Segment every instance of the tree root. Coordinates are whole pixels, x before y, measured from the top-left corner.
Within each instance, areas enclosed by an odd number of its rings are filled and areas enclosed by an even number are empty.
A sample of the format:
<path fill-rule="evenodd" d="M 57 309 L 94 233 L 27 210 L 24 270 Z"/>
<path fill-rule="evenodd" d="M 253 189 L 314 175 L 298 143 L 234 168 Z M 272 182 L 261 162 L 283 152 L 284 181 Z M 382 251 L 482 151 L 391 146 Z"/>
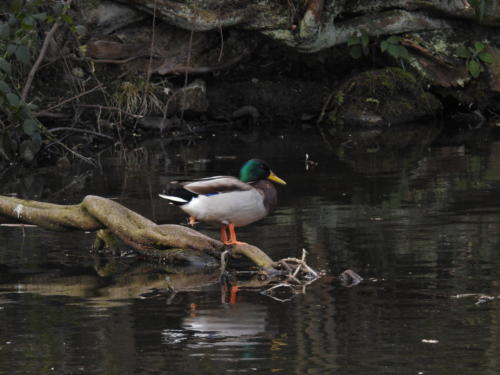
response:
<path fill-rule="evenodd" d="M 211 238 L 190 228 L 184 226 L 168 224 L 159 225 L 112 200 L 96 196 L 86 196 L 80 204 L 74 205 L 61 205 L 49 203 L 25 200 L 12 197 L 0 196 L 0 222 L 13 222 L 33 224 L 49 230 L 60 231 L 82 230 L 87 231 L 98 231 L 94 247 L 98 250 L 104 248 L 116 250 L 118 239 L 146 258 L 162 263 L 194 264 L 200 267 L 211 267 L 220 265 L 219 260 L 228 248 L 221 242 Z M 243 255 L 259 267 L 260 271 L 269 276 L 280 272 L 279 268 L 284 267 L 283 264 L 293 262 L 290 258 L 284 262 L 275 262 L 259 248 L 248 244 L 231 245 L 230 254 L 237 257 Z M 304 261 L 296 260 L 304 274 L 312 270 L 306 266 Z M 294 269 L 294 278 L 300 277 Z"/>

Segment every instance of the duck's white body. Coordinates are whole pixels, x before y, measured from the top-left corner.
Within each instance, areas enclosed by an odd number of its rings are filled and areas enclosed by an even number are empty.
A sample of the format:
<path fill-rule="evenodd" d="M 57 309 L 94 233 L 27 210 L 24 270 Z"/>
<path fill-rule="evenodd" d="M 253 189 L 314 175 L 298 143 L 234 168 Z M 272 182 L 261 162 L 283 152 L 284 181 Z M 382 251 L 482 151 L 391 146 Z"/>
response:
<path fill-rule="evenodd" d="M 181 209 L 198 220 L 204 222 L 215 225 L 226 224 L 224 225 L 233 224 L 237 227 L 245 226 L 263 218 L 268 213 L 264 205 L 262 193 L 255 189 L 244 191 L 238 191 L 222 193 L 214 195 L 200 195 L 194 198 L 188 203 L 181 206 Z"/>
<path fill-rule="evenodd" d="M 222 225 L 234 224 L 235 227 L 245 226 L 261 219 L 266 216 L 269 212 L 270 207 L 266 204 L 267 200 L 262 189 L 264 187 L 271 190 L 271 195 L 275 198 L 275 190 L 271 183 L 264 181 L 253 184 L 245 183 L 234 177 L 226 176 L 217 176 L 211 178 L 194 181 L 183 185 L 183 188 L 196 194 L 192 199 L 188 201 L 179 197 L 160 194 L 160 197 L 171 201 L 179 205 L 182 210 L 199 221 L 215 225 Z"/>

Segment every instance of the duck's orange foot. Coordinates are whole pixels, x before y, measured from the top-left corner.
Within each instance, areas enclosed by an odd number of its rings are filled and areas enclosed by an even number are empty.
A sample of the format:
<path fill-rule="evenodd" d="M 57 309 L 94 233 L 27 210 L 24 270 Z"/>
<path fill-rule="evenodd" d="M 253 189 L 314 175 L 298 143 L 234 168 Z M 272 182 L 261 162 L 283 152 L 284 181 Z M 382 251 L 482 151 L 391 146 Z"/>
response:
<path fill-rule="evenodd" d="M 240 289 L 238 286 L 231 286 L 230 291 L 229 303 L 232 304 L 236 304 L 237 300 L 237 294 Z"/>
<path fill-rule="evenodd" d="M 192 227 L 193 227 L 200 222 L 196 221 L 196 217 L 192 216 L 190 216 L 188 220 L 188 225 Z"/>
<path fill-rule="evenodd" d="M 247 243 L 243 242 L 237 240 L 237 237 L 235 232 L 235 228 L 234 224 L 228 224 L 228 228 L 230 233 L 229 239 L 228 239 L 224 228 L 224 236 L 222 236 L 222 241 L 223 241 L 225 245 L 248 245 Z M 221 232 L 222 234 L 222 229 Z"/>
<path fill-rule="evenodd" d="M 248 243 L 235 240 L 225 240 L 227 241 L 223 241 L 225 245 L 248 245 Z"/>

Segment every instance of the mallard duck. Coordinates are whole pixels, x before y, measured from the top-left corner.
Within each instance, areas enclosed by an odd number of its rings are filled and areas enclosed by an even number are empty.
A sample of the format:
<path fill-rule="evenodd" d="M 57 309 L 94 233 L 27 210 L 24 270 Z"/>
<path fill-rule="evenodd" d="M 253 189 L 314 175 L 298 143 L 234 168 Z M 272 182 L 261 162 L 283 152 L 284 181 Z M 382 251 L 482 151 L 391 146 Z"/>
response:
<path fill-rule="evenodd" d="M 177 191 L 175 195 L 158 194 L 163 198 L 178 206 L 190 216 L 189 221 L 192 225 L 198 221 L 220 226 L 221 239 L 226 245 L 243 244 L 237 240 L 235 228 L 248 225 L 268 215 L 275 207 L 277 203 L 277 192 L 271 181 L 284 185 L 287 183 L 274 174 L 264 161 L 257 159 L 251 159 L 242 166 L 239 179 L 232 176 L 217 176 L 194 180 L 174 181 L 183 188 Z M 229 239 L 227 234 L 229 228 Z"/>

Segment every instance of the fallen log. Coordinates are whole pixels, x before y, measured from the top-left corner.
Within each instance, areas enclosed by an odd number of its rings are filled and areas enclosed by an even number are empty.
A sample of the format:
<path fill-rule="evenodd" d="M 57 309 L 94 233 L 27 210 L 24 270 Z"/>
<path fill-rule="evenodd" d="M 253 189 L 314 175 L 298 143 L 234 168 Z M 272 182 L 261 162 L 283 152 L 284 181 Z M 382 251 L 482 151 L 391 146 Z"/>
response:
<path fill-rule="evenodd" d="M 56 231 L 70 231 L 74 230 L 97 231 L 96 246 L 100 247 L 104 246 L 111 247 L 115 239 L 119 239 L 138 253 L 148 257 L 157 258 L 165 262 L 189 262 L 195 259 L 201 260 L 209 258 L 219 261 L 226 247 L 222 242 L 211 238 L 193 229 L 179 225 L 168 224 L 159 225 L 114 201 L 103 197 L 89 195 L 85 197 L 81 203 L 74 205 L 63 205 L 20 199 L 12 197 L 0 196 L 0 222 L 14 221 L 22 223 L 33 224 L 46 229 Z M 276 265 L 270 257 L 257 247 L 247 244 L 233 245 L 230 252 L 232 256 L 244 255 L 268 274 Z"/>

